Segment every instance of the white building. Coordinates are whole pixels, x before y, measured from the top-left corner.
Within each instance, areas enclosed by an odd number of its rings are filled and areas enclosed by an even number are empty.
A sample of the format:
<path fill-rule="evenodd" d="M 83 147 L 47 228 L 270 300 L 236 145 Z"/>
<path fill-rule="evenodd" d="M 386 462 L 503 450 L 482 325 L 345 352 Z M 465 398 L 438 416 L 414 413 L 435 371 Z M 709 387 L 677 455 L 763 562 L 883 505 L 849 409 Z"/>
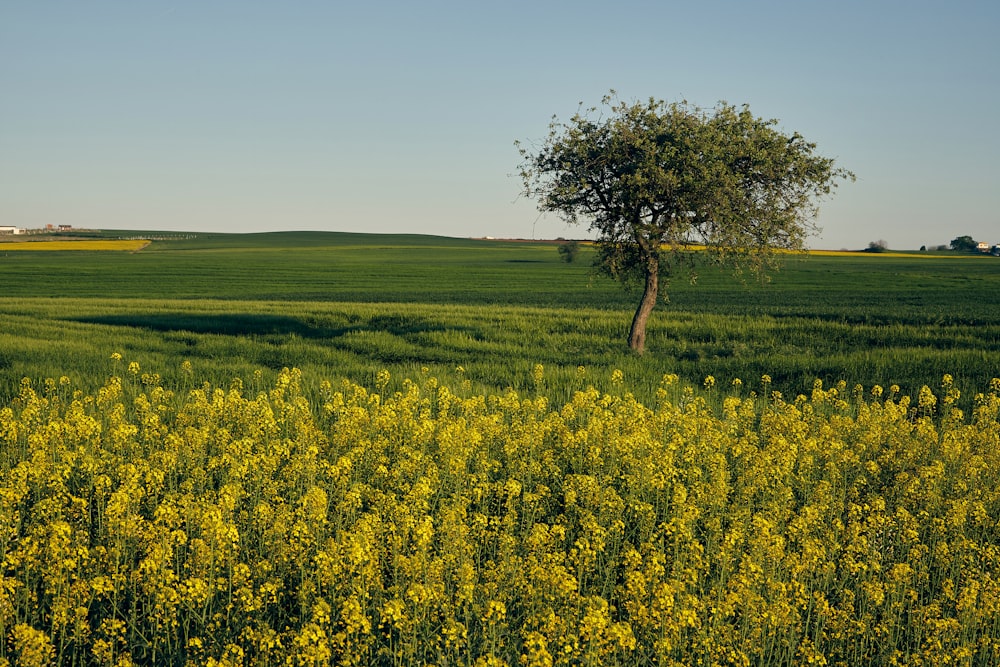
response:
<path fill-rule="evenodd" d="M 0 234 L 20 234 L 24 231 L 14 226 L 4 226 L 0 225 Z"/>

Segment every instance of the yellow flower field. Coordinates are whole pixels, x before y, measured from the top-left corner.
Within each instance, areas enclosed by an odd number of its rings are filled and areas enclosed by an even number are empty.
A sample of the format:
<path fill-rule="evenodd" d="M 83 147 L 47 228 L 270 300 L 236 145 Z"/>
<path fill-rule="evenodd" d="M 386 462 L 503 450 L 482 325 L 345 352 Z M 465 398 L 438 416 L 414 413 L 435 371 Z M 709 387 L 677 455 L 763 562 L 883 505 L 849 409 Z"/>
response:
<path fill-rule="evenodd" d="M 656 405 L 642 405 L 624 391 L 628 379 L 618 376 L 619 395 L 586 390 L 558 408 L 541 395 L 476 395 L 425 376 L 390 394 L 347 383 L 335 386 L 287 369 L 264 391 L 199 384 L 185 364 L 186 387 L 167 387 L 132 361 L 93 394 L 75 389 L 70 378 L 22 383 L 19 395 L 0 411 L 0 665 L 27 665 L 992 665 L 1000 663 L 1000 379 L 976 397 L 972 414 L 961 414 L 950 378 L 912 402 L 891 389 L 817 385 L 809 396 L 754 395 L 735 383 L 720 412 L 666 375 Z"/>
<path fill-rule="evenodd" d="M 80 240 L 40 241 L 12 241 L 0 243 L 0 252 L 15 251 L 64 251 L 68 250 L 79 251 L 121 251 L 136 252 L 146 247 L 151 241 L 140 239 L 112 240 L 92 240 L 82 239 Z"/>
<path fill-rule="evenodd" d="M 806 254 L 817 256 L 840 256 L 847 257 L 854 256 L 854 257 L 868 255 L 861 251 L 839 250 L 821 250 L 809 249 Z M 912 253 L 893 251 L 885 251 L 876 254 L 881 257 L 915 257 L 924 258 L 931 257 L 932 255 L 917 253 Z M 956 258 L 974 257 L 976 255 L 955 255 Z"/>
<path fill-rule="evenodd" d="M 861 251 L 853 250 L 835 250 L 813 249 L 796 250 L 784 249 L 776 249 L 775 253 L 779 255 L 808 255 L 830 257 L 866 257 L 872 254 Z M 876 254 L 880 257 L 916 257 L 920 258 L 939 257 L 938 255 L 930 255 L 926 253 L 891 251 L 885 251 Z M 682 247 L 689 251 L 698 252 L 706 250 L 707 246 L 700 244 L 687 244 Z M 953 257 L 960 258 L 977 257 L 980 255 L 970 254 L 958 254 Z"/>

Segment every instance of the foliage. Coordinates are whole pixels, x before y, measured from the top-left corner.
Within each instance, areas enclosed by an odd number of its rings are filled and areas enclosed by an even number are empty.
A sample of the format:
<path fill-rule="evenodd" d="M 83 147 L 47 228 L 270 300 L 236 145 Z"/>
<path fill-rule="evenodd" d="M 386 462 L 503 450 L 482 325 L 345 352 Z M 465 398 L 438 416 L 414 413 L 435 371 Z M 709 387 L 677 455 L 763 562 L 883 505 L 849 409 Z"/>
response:
<path fill-rule="evenodd" d="M 563 262 L 570 263 L 574 262 L 579 254 L 580 246 L 579 242 L 575 240 L 571 240 L 561 243 L 558 247 L 558 251 Z"/>
<path fill-rule="evenodd" d="M 1000 444 L 1000 381 L 994 380 L 968 415 L 959 412 L 950 376 L 912 401 L 893 388 L 814 385 L 809 394 L 787 399 L 763 382 L 759 395 L 733 382 L 718 411 L 667 375 L 650 406 L 634 400 L 620 371 L 610 394 L 586 388 L 558 409 L 545 396 L 547 369 L 533 369 L 534 391 L 480 395 L 424 375 L 394 391 L 323 382 L 315 399 L 304 390 L 311 380 L 292 368 L 256 390 L 237 378 L 220 387 L 203 382 L 184 365 L 174 386 L 116 353 L 97 392 L 83 393 L 68 377 L 21 384 L 18 396 L 0 411 L 0 662 L 14 664 L 149 665 L 463 664 L 496 665 L 867 664 L 996 664 L 1000 657 Z M 724 392 L 710 376 L 703 392 Z"/>
<path fill-rule="evenodd" d="M 884 240 L 879 240 L 877 241 L 873 241 L 869 243 L 866 249 L 866 252 L 875 253 L 880 253 L 885 252 L 888 248 L 888 243 Z"/>
<path fill-rule="evenodd" d="M 656 301 L 661 273 L 668 276 L 682 261 L 706 254 L 758 270 L 770 264 L 778 249 L 802 249 L 806 235 L 812 230 L 817 198 L 830 194 L 839 180 L 853 175 L 834 166 L 833 160 L 815 155 L 815 146 L 796 133 L 789 136 L 774 128 L 778 121 L 756 118 L 745 105 L 741 109 L 721 102 L 711 113 L 684 103 L 668 103 L 658 100 L 629 104 L 607 95 L 602 107 L 576 113 L 566 124 L 554 119 L 540 151 L 521 148 L 524 193 L 538 200 L 540 210 L 560 213 L 570 224 L 585 221 L 598 235 L 601 266 L 613 276 L 628 280 L 638 274 L 646 284 L 629 336 L 629 347 L 641 353 L 645 348 L 645 323 Z M 704 245 L 695 256 L 689 251 L 692 243 Z"/>
<path fill-rule="evenodd" d="M 965 235 L 964 236 L 960 236 L 954 239 L 950 243 L 950 248 L 955 251 L 964 252 L 972 252 L 977 250 L 977 243 L 971 236 Z"/>

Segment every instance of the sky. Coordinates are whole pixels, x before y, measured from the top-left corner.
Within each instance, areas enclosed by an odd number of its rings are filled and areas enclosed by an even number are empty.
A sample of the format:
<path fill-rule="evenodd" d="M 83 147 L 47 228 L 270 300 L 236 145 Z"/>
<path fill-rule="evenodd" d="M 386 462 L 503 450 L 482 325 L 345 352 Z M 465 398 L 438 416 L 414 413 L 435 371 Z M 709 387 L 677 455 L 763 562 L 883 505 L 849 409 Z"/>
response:
<path fill-rule="evenodd" d="M 720 101 L 742 105 L 817 144 L 817 152 L 857 175 L 822 204 L 812 248 L 858 249 L 880 239 L 896 249 L 931 247 L 965 234 L 992 244 L 1000 241 L 1000 6 L 996 0 L 642 1 L 543 0 L 386 2 L 211 0 L 176 1 L 0 0 L 0 224 L 31 228 L 62 224 L 83 228 L 233 232 L 320 230 L 510 238 L 587 238 L 587 226 L 571 226 L 522 195 L 516 140 L 539 146 L 553 116 L 565 120 L 614 89 L 623 100 L 682 100 L 708 109 Z"/>

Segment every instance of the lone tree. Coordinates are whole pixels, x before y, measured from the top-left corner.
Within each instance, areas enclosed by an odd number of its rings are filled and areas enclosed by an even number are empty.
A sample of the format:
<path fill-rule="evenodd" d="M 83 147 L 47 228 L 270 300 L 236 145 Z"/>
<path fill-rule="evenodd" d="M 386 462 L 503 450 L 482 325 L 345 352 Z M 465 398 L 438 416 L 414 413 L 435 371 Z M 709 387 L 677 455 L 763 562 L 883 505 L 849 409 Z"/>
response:
<path fill-rule="evenodd" d="M 562 260 L 567 263 L 573 263 L 579 253 L 580 246 L 578 241 L 574 240 L 570 240 L 563 243 L 558 246 L 558 252 Z"/>
<path fill-rule="evenodd" d="M 705 256 L 759 273 L 775 264 L 776 250 L 802 250 L 806 236 L 815 230 L 816 200 L 831 193 L 840 178 L 854 178 L 849 171 L 835 167 L 833 160 L 815 155 L 815 147 L 798 134 L 787 135 L 775 128 L 777 121 L 754 117 L 747 106 L 737 108 L 724 102 L 709 111 L 684 103 L 669 103 L 651 98 L 648 102 L 625 103 L 611 92 L 598 107 L 578 111 L 567 123 L 554 118 L 541 148 L 529 149 L 518 141 L 525 195 L 537 199 L 540 211 L 556 212 L 573 224 L 585 221 L 598 236 L 597 265 L 602 272 L 622 281 L 638 279 L 646 285 L 629 332 L 629 347 L 641 354 L 645 349 L 646 323 L 657 301 L 659 280 Z"/>

